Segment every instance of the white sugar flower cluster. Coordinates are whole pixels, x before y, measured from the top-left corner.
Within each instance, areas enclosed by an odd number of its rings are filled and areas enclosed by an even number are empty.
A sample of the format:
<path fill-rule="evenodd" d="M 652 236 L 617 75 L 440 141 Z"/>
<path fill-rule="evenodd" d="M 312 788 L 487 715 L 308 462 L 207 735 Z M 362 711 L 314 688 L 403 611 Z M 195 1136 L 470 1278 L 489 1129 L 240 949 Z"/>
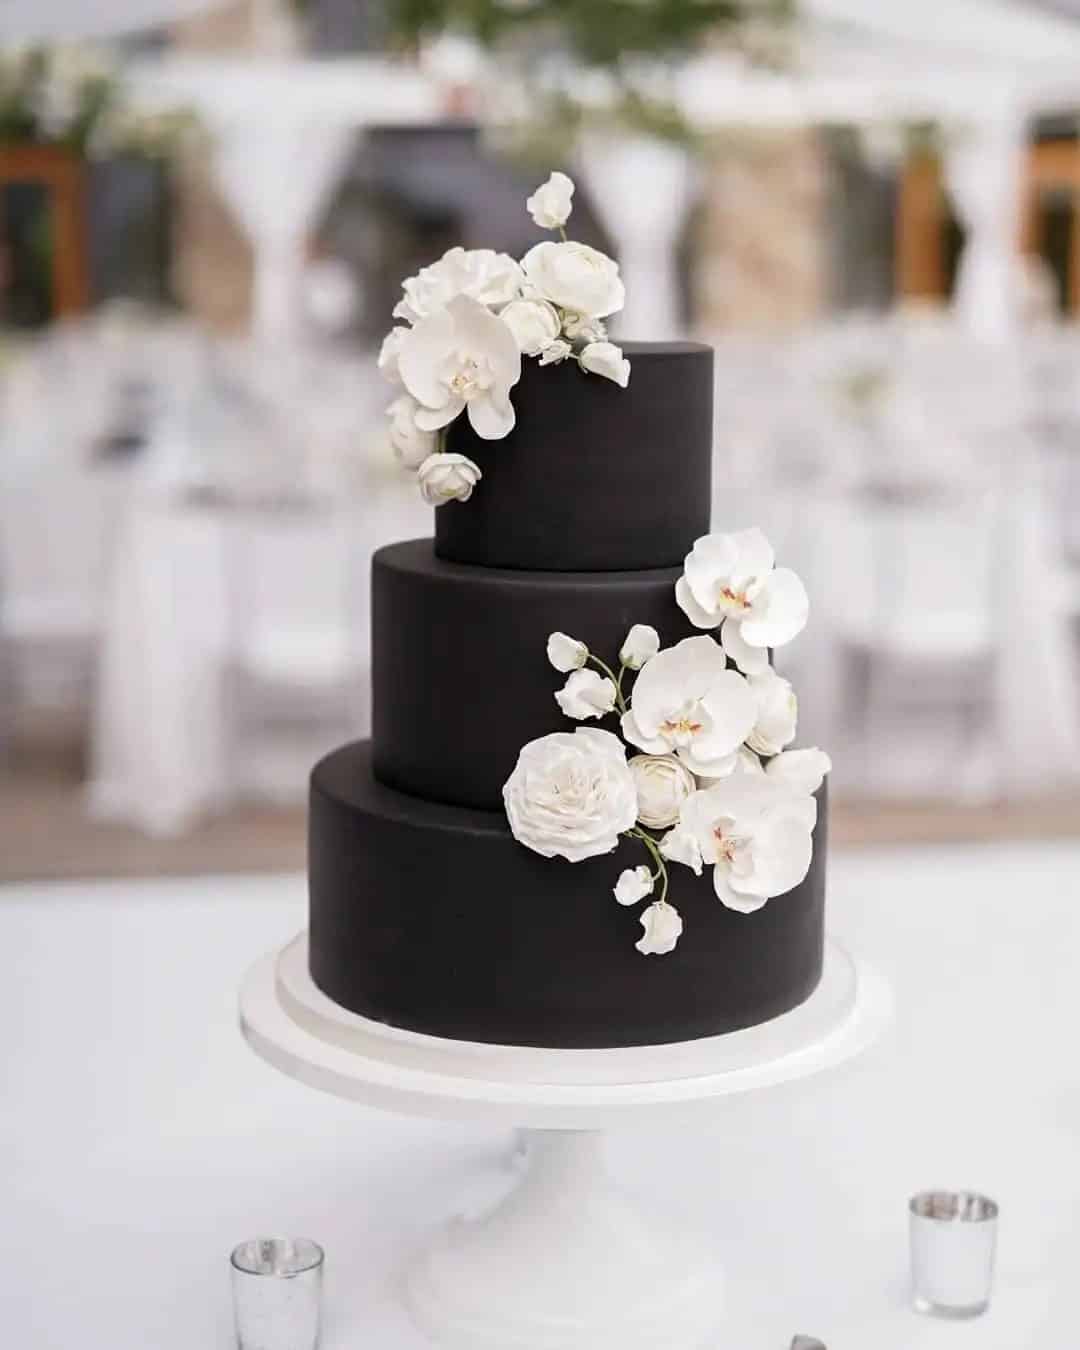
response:
<path fill-rule="evenodd" d="M 504 790 L 511 828 L 518 841 L 545 855 L 576 860 L 614 851 L 625 837 L 642 843 L 650 862 L 622 870 L 613 889 L 617 902 L 630 907 L 660 892 L 640 915 L 644 933 L 635 946 L 646 955 L 672 952 L 683 933 L 683 918 L 668 900 L 670 863 L 685 866 L 699 876 L 710 867 L 715 897 L 731 910 L 749 914 L 801 884 L 810 869 L 817 812 L 815 796 L 832 764 L 818 748 L 792 749 L 799 709 L 791 684 L 772 669 L 768 648 L 785 645 L 805 627 L 808 610 L 805 588 L 793 572 L 775 567 L 772 548 L 759 530 L 698 539 L 676 586 L 676 602 L 693 625 L 721 630 L 718 636 L 690 636 L 665 649 L 655 628 L 635 623 L 620 649 L 617 673 L 576 636 L 552 632 L 546 647 L 549 663 L 568 678 L 554 698 L 566 716 L 581 721 L 617 716 L 621 736 L 581 727 L 572 737 L 560 732 L 528 743 Z M 635 804 L 627 825 L 628 800 Z"/>
<path fill-rule="evenodd" d="M 527 207 L 534 221 L 544 229 L 557 230 L 561 238 L 535 244 L 520 261 L 494 250 L 456 247 L 406 281 L 393 315 L 400 322 L 384 338 L 377 364 L 383 376 L 402 390 L 387 408 L 392 449 L 403 466 L 415 472 L 424 498 L 433 505 L 468 500 L 482 473 L 468 457 L 446 453 L 446 428 L 464 413 L 478 438 L 497 441 L 512 432 L 516 418 L 510 393 L 521 377 L 523 356 L 547 366 L 575 360 L 583 373 L 605 377 L 625 389 L 630 379 L 630 362 L 608 337 L 605 320 L 623 308 L 625 294 L 617 263 L 597 249 L 566 239 L 565 226 L 571 212 L 574 184 L 568 176 L 557 171 L 528 198 Z"/>

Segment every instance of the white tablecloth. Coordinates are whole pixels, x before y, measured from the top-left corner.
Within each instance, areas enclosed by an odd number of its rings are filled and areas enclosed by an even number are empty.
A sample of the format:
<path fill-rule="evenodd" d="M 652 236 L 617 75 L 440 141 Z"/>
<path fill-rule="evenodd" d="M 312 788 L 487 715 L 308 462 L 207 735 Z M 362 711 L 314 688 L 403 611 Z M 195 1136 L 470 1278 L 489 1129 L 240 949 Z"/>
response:
<path fill-rule="evenodd" d="M 232 1243 L 261 1231 L 307 1233 L 328 1248 L 325 1350 L 423 1350 L 394 1295 L 396 1276 L 432 1223 L 503 1184 L 504 1135 L 489 1130 L 393 1118 L 308 1090 L 268 1068 L 245 1048 L 235 1026 L 237 984 L 251 962 L 304 924 L 303 881 L 301 878 L 9 887 L 0 896 L 0 1065 L 6 1092 L 0 1123 L 0 1299 L 4 1344 L 24 1350 L 224 1350 L 232 1346 L 226 1256 Z M 835 1074 L 717 1105 L 714 1124 L 629 1130 L 610 1139 L 611 1167 L 641 1198 L 716 1232 L 731 1278 L 728 1348 L 785 1350 L 796 1330 L 819 1335 L 835 1350 L 1058 1350 L 1075 1343 L 1075 1276 L 1080 1259 L 1080 1072 L 1073 1042 L 1080 1019 L 1080 843 L 862 853 L 833 859 L 831 927 L 894 981 L 900 1020 L 886 1042 Z M 1000 1268 L 990 1315 L 966 1325 L 926 1321 L 905 1308 L 906 1197 L 933 1185 L 984 1188 L 1002 1203 Z"/>
<path fill-rule="evenodd" d="M 226 516 L 219 512 L 188 509 L 150 500 L 134 505 L 117 540 L 102 643 L 93 729 L 90 801 L 96 812 L 111 818 L 131 820 L 154 834 L 183 829 L 200 813 L 223 803 L 230 791 L 222 670 L 229 630 L 226 555 Z"/>

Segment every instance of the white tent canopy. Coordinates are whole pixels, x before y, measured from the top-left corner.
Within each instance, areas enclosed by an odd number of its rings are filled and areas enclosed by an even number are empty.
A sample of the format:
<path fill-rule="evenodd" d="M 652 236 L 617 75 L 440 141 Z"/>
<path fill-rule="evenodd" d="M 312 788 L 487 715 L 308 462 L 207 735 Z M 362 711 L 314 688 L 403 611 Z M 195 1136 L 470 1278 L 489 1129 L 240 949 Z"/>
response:
<path fill-rule="evenodd" d="M 1067 65 L 1080 54 L 1080 25 L 1036 3 L 1022 3 L 1017 0 L 903 0 L 903 4 L 869 3 L 865 0 L 800 0 L 799 13 L 822 23 L 847 26 L 890 42 L 921 47 L 925 55 L 935 55 L 942 61 L 951 58 L 967 66 L 974 63 L 995 65 L 1015 71 Z M 908 79 L 919 80 L 924 73 L 919 67 L 908 67 Z"/>
<path fill-rule="evenodd" d="M 68 42 L 85 39 L 117 37 L 173 23 L 220 5 L 223 0 L 0 0 L 0 43 Z"/>

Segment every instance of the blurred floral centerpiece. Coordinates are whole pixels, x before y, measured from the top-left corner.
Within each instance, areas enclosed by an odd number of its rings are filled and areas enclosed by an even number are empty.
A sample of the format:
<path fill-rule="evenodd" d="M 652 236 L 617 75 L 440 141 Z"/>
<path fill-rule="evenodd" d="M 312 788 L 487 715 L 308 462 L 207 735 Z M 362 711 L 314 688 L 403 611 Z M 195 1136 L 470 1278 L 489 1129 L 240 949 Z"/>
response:
<path fill-rule="evenodd" d="M 109 48 L 84 43 L 70 46 L 0 48 L 0 146 L 33 146 L 67 151 L 81 158 L 100 158 L 114 154 L 159 154 L 171 148 L 177 134 L 188 125 L 187 119 L 171 115 L 148 116 L 133 109 L 125 94 L 120 63 Z"/>

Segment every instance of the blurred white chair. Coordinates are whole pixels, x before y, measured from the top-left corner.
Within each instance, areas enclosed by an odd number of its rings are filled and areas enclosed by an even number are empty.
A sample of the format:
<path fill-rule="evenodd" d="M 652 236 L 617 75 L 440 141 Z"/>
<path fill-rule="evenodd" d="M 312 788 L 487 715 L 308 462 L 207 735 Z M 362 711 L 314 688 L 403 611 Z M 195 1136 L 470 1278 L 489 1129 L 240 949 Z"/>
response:
<path fill-rule="evenodd" d="M 989 482 L 960 486 L 889 487 L 883 483 L 861 489 L 849 503 L 869 583 L 868 606 L 838 615 L 835 629 L 845 669 L 843 715 L 864 788 L 884 794 L 905 788 L 899 746 L 919 745 L 922 763 L 913 766 L 923 785 L 954 795 L 983 795 L 1000 787 L 1001 765 L 997 762 L 996 691 L 997 631 L 1005 618 L 995 606 L 993 588 L 994 549 L 999 537 L 995 497 Z M 941 748 L 927 756 L 927 746 Z M 911 735 L 917 718 L 920 731 Z"/>
<path fill-rule="evenodd" d="M 232 780 L 240 787 L 273 798 L 295 798 L 305 782 L 312 753 L 367 732 L 370 720 L 367 552 L 358 512 L 331 506 L 300 506 L 280 508 L 235 508 L 231 513 L 226 547 L 230 619 L 225 665 L 227 734 L 231 737 Z"/>
<path fill-rule="evenodd" d="M 53 460 L 39 464 L 17 463 L 4 473 L 0 485 L 0 625 L 19 698 L 46 705 L 86 702 L 95 646 L 100 633 L 111 546 L 130 480 L 123 465 L 94 464 L 88 457 L 80 461 Z"/>

